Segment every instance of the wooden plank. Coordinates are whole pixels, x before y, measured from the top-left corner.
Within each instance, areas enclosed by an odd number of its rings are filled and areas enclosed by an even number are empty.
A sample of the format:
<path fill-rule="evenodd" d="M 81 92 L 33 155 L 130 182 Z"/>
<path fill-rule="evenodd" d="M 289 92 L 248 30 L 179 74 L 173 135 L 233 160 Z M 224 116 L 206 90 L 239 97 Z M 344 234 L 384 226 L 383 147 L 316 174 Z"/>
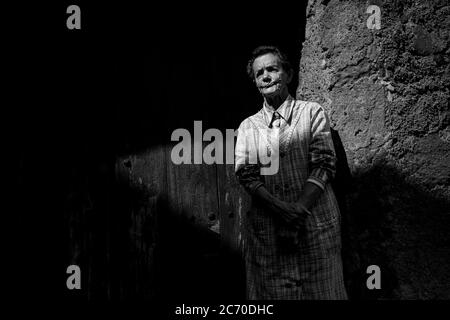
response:
<path fill-rule="evenodd" d="M 167 187 L 169 210 L 173 213 L 184 216 L 192 222 L 217 232 L 216 227 L 219 220 L 216 175 L 216 169 L 215 165 L 199 164 L 182 164 L 176 165 L 170 160 L 170 156 L 173 144 L 166 149 L 167 165 Z M 194 149 L 192 144 L 192 150 Z"/>
<path fill-rule="evenodd" d="M 234 172 L 234 165 L 224 164 L 217 166 L 217 179 L 219 199 L 219 210 L 221 245 L 221 269 L 222 285 L 221 290 L 225 298 L 233 297 L 235 299 L 245 299 L 245 294 L 246 290 L 245 285 L 245 264 L 242 253 L 242 227 L 243 219 L 250 205 L 250 198 L 237 181 Z"/>
<path fill-rule="evenodd" d="M 215 165 L 197 164 L 174 164 L 170 158 L 173 144 L 166 146 L 167 168 L 167 192 L 166 207 L 160 220 L 161 246 L 161 254 L 158 258 L 161 266 L 158 286 L 162 291 L 159 297 L 171 299 L 205 299 L 213 297 L 221 290 L 217 290 L 217 283 L 220 272 L 217 270 L 220 244 L 218 229 L 218 206 L 216 172 Z"/>
<path fill-rule="evenodd" d="M 117 229 L 114 236 L 121 241 L 126 242 L 126 245 L 116 242 L 115 247 L 117 258 L 122 260 L 116 260 L 115 263 L 119 263 L 120 280 L 118 284 L 121 298 L 127 297 L 152 298 L 156 295 L 154 284 L 156 265 L 155 253 L 158 240 L 158 227 L 159 204 L 166 190 L 166 163 L 164 146 L 155 146 L 141 153 L 123 157 L 118 160 L 116 168 L 117 179 L 120 185 L 120 194 L 122 206 L 117 213 L 115 224 Z"/>
<path fill-rule="evenodd" d="M 220 222 L 220 232 L 222 245 L 235 251 L 240 251 L 242 237 L 241 230 L 244 215 L 249 210 L 250 204 L 250 198 L 248 195 L 239 184 L 235 176 L 234 169 L 234 165 L 228 164 L 224 164 L 222 165 L 218 165 L 218 171 L 217 180 L 219 191 L 219 198 L 220 208 L 219 212 Z"/>

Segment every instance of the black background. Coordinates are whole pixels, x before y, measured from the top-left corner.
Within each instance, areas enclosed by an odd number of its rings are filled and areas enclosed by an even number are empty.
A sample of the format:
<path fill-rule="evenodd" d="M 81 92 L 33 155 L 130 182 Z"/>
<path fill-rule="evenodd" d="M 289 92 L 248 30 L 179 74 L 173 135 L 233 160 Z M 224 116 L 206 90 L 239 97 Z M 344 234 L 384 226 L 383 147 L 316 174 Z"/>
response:
<path fill-rule="evenodd" d="M 31 301 L 73 299 L 66 290 L 67 245 L 69 237 L 63 213 L 71 190 L 84 188 L 83 181 L 89 180 L 89 193 L 99 205 L 97 214 L 109 215 L 106 204 L 111 203 L 115 160 L 118 155 L 143 150 L 153 145 L 170 141 L 170 135 L 175 128 L 193 128 L 193 120 L 203 120 L 203 128 L 236 128 L 243 119 L 260 108 L 262 101 L 246 73 L 246 64 L 252 50 L 259 45 L 276 45 L 286 52 L 297 71 L 304 34 L 306 4 L 299 1 L 293 3 L 223 2 L 204 4 L 189 2 L 141 3 L 113 2 L 62 1 L 54 4 L 19 4 L 13 9 L 6 11 L 8 28 L 5 63 L 8 70 L 6 95 L 10 97 L 6 111 L 5 135 L 14 165 L 5 170 L 13 172 L 12 196 L 8 198 L 9 208 L 4 225 L 8 252 L 6 281 L 11 285 L 10 296 Z M 81 9 L 81 30 L 67 30 L 67 6 L 77 4 Z M 289 90 L 294 94 L 297 82 L 295 78 Z M 101 228 L 87 224 L 85 228 Z"/>

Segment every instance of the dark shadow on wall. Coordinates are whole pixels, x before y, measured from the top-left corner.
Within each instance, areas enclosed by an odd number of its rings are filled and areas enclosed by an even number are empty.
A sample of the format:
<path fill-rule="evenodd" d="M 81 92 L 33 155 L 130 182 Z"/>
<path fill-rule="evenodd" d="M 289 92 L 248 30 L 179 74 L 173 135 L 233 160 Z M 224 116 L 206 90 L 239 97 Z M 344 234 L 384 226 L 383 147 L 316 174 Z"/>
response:
<path fill-rule="evenodd" d="M 358 300 L 377 299 L 448 299 L 450 294 L 448 270 L 450 269 L 450 213 L 450 203 L 444 199 L 432 195 L 422 186 L 413 183 L 395 167 L 380 159 L 367 170 L 350 174 L 344 148 L 337 131 L 331 130 L 338 161 L 336 176 L 332 184 L 341 210 L 342 244 L 342 252 L 345 282 L 350 299 Z M 369 265 L 378 265 L 381 271 L 381 290 L 369 290 L 366 283 L 370 275 L 366 272 Z"/>
<path fill-rule="evenodd" d="M 346 153 L 339 134 L 337 130 L 331 128 L 331 135 L 337 159 L 336 164 L 336 171 L 335 176 L 331 183 L 338 203 L 341 215 L 341 227 L 342 249 L 342 254 L 344 273 L 344 278 L 349 296 L 351 299 L 353 296 L 353 274 L 355 266 L 355 248 L 350 239 L 349 225 L 350 215 L 347 198 L 353 189 L 353 180 L 347 159 Z"/>
<path fill-rule="evenodd" d="M 350 198 L 352 206 L 352 212 L 356 213 L 354 223 L 355 228 L 352 233 L 360 244 L 360 255 L 363 266 L 380 262 L 380 267 L 384 266 L 385 291 L 382 296 L 387 297 L 409 299 L 446 299 L 450 298 L 449 276 L 446 270 L 450 269 L 450 213 L 450 203 L 444 199 L 433 195 L 423 186 L 410 182 L 410 178 L 399 172 L 394 166 L 384 163 L 376 163 L 369 171 L 360 173 L 356 177 L 356 185 L 359 191 Z M 371 297 L 366 291 L 362 291 L 361 297 Z"/>
<path fill-rule="evenodd" d="M 354 186 L 348 196 L 347 205 L 343 221 L 343 257 L 348 289 L 351 298 L 359 300 L 364 299 L 449 299 L 449 277 L 447 271 L 450 267 L 450 226 L 449 203 L 443 199 L 434 197 L 421 186 L 412 183 L 394 167 L 385 163 L 376 163 L 368 170 L 354 174 L 353 180 Z M 369 265 L 378 265 L 381 271 L 381 290 L 368 290 L 366 282 L 370 275 L 366 272 Z"/>

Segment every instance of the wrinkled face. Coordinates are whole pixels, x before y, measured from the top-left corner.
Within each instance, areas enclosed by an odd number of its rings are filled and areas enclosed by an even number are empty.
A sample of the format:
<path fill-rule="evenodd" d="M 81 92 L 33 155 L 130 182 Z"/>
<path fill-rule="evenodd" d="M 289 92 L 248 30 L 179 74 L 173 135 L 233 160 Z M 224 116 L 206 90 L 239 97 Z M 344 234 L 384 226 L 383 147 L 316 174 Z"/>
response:
<path fill-rule="evenodd" d="M 287 85 L 290 81 L 292 77 L 283 69 L 281 62 L 278 56 L 271 53 L 266 54 L 258 57 L 254 60 L 253 67 L 253 72 L 256 85 L 261 94 L 266 98 L 272 98 L 277 95 L 280 95 L 288 90 Z"/>

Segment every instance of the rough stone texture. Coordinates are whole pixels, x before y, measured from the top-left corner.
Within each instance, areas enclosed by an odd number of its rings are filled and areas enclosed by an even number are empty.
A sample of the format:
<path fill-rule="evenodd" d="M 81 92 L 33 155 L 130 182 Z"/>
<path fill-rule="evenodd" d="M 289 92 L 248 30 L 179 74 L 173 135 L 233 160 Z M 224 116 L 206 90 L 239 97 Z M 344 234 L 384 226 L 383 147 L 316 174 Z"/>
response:
<path fill-rule="evenodd" d="M 348 287 L 352 298 L 407 299 L 450 299 L 450 118 L 449 101 L 450 75 L 449 64 L 450 6 L 448 1 L 364 1 L 310 0 L 307 9 L 307 24 L 301 59 L 297 97 L 319 102 L 328 110 L 333 128 L 338 131 L 347 155 L 348 164 L 353 176 L 353 188 L 348 196 L 347 210 L 344 209 L 344 254 Z M 382 290 L 367 290 L 366 285 L 366 267 L 373 263 L 381 267 Z M 381 29 L 368 29 L 367 24 L 369 5 L 378 5 L 381 10 Z"/>

